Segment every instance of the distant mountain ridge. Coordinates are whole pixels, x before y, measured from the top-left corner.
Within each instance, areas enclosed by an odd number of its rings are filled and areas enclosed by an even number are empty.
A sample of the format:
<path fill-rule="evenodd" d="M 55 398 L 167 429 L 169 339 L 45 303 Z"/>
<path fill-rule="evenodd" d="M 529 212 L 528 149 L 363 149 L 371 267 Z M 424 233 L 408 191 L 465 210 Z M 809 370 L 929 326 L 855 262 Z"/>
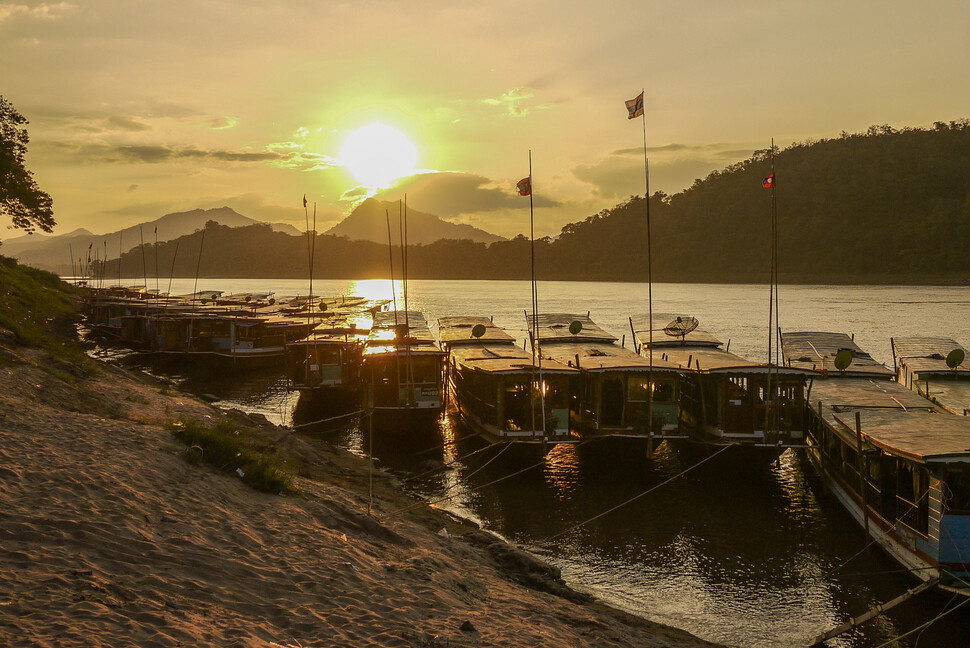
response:
<path fill-rule="evenodd" d="M 325 232 L 328 235 L 345 237 L 351 240 L 368 241 L 384 244 L 388 244 L 387 217 L 389 213 L 391 220 L 391 237 L 394 245 L 400 245 L 399 206 L 398 202 L 380 201 L 372 198 L 366 200 L 357 207 L 344 220 Z M 407 240 L 409 245 L 427 245 L 443 239 L 456 240 L 470 240 L 475 242 L 488 244 L 507 239 L 467 224 L 459 224 L 446 221 L 437 216 L 408 208 L 407 213 Z"/>
<path fill-rule="evenodd" d="M 193 210 L 167 214 L 157 219 L 145 222 L 105 234 L 94 234 L 82 227 L 68 233 L 57 235 L 31 234 L 5 240 L 0 245 L 0 254 L 17 259 L 22 263 L 36 267 L 62 273 L 71 267 L 71 249 L 75 259 L 82 258 L 86 261 L 89 246 L 99 248 L 99 257 L 117 258 L 120 251 L 127 252 L 141 245 L 142 236 L 146 245 L 154 244 L 156 227 L 159 243 L 181 237 L 203 228 L 208 221 L 214 221 L 229 227 L 248 226 L 262 222 L 240 214 L 228 206 L 218 208 Z M 289 224 L 275 223 L 270 225 L 273 230 L 292 235 L 302 234 L 299 230 Z"/>

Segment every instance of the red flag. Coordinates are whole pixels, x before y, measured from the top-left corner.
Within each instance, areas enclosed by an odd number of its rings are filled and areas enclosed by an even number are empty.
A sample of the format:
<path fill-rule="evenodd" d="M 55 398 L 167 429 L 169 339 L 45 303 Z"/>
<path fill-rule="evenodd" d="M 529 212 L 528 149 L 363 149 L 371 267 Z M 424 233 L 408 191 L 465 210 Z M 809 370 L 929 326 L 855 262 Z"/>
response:
<path fill-rule="evenodd" d="M 531 175 L 519 181 L 516 186 L 519 194 L 523 196 L 531 195 L 532 191 L 531 182 Z"/>
<path fill-rule="evenodd" d="M 626 107 L 628 110 L 628 119 L 633 119 L 644 114 L 644 94 L 642 91 L 638 96 L 625 102 Z"/>
<path fill-rule="evenodd" d="M 304 193 L 303 201 L 303 205 L 306 209 L 307 205 L 307 199 L 305 194 Z"/>
<path fill-rule="evenodd" d="M 775 176 L 773 172 L 763 179 L 763 188 L 773 188 L 775 185 Z"/>

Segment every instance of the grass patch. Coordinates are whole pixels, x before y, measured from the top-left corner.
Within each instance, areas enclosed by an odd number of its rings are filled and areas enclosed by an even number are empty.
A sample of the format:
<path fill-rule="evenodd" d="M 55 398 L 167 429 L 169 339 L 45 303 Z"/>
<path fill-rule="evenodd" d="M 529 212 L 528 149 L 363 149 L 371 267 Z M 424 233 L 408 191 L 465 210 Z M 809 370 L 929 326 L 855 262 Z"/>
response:
<path fill-rule="evenodd" d="M 73 289 L 54 274 L 19 264 L 13 259 L 0 255 L 0 327 L 11 332 L 17 343 L 28 346 L 45 348 L 55 356 L 76 366 L 83 366 L 87 361 L 86 357 L 74 343 L 74 323 L 78 317 L 77 305 L 71 297 Z"/>
<path fill-rule="evenodd" d="M 260 451 L 253 446 L 227 418 L 208 427 L 199 420 L 182 421 L 165 425 L 172 434 L 188 446 L 186 458 L 195 461 L 200 460 L 228 473 L 242 471 L 241 480 L 253 488 L 266 492 L 284 494 L 299 493 L 293 474 L 278 457 Z"/>

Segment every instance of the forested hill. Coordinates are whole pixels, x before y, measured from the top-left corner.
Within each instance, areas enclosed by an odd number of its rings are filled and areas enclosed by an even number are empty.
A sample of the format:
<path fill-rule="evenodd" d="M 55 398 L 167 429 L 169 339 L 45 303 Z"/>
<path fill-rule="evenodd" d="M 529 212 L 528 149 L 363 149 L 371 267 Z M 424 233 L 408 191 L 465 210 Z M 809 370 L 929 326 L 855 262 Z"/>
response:
<path fill-rule="evenodd" d="M 896 131 L 887 126 L 872 127 L 864 134 L 796 144 L 776 153 L 774 161 L 779 238 L 779 275 L 782 282 L 952 283 L 970 279 L 970 121 L 937 123 L 935 129 Z M 661 281 L 768 281 L 770 245 L 770 191 L 761 184 L 772 168 L 768 149 L 697 182 L 689 189 L 671 196 L 655 193 L 650 202 L 654 279 Z M 639 279 L 645 277 L 645 208 L 642 198 L 635 199 L 565 228 L 555 246 L 560 278 L 575 278 L 589 272 L 596 278 Z"/>
<path fill-rule="evenodd" d="M 970 280 L 970 121 L 960 120 L 927 130 L 872 127 L 866 133 L 797 144 L 774 153 L 779 231 L 779 275 L 782 282 L 831 283 L 960 283 Z M 769 272 L 771 191 L 761 186 L 770 169 L 769 150 L 694 182 L 691 188 L 671 196 L 657 192 L 650 199 L 653 280 L 669 282 L 767 282 Z M 645 201 L 637 197 L 564 228 L 559 238 L 536 241 L 537 273 L 540 279 L 639 281 L 647 279 Z M 308 264 L 306 237 L 273 232 L 267 225 L 230 228 L 211 223 L 206 226 L 203 255 L 199 256 L 203 231 L 161 245 L 157 254 L 160 275 L 193 276 L 196 272 L 205 277 L 306 277 Z M 521 236 L 490 244 L 448 240 L 408 248 L 410 278 L 486 279 L 529 279 L 529 241 Z M 332 236 L 317 236 L 314 277 L 369 278 L 388 277 L 387 245 Z M 154 270 L 154 253 L 150 246 L 144 257 L 138 248 L 124 256 L 123 275 L 138 276 Z M 117 260 L 108 263 L 107 277 L 117 276 Z M 395 251 L 395 276 L 400 276 L 399 251 Z"/>

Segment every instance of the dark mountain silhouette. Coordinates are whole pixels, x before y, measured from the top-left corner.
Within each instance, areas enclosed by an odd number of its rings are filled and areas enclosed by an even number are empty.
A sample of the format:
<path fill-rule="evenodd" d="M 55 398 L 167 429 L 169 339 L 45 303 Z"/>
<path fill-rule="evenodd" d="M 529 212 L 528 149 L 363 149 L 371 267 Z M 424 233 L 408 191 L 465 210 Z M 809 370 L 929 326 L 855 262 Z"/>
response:
<path fill-rule="evenodd" d="M 392 241 L 396 245 L 400 245 L 400 230 L 399 223 L 400 207 L 398 202 L 382 201 L 367 199 L 342 221 L 326 232 L 327 235 L 342 236 L 352 240 L 371 241 L 384 244 L 388 244 L 387 217 L 390 216 Z M 451 223 L 431 214 L 425 213 L 409 208 L 407 212 L 407 239 L 409 245 L 429 244 L 442 239 L 463 240 L 486 243 L 504 240 L 504 238 L 466 224 Z"/>
<path fill-rule="evenodd" d="M 801 283 L 970 283 L 970 135 L 970 120 L 936 124 L 932 129 L 896 129 L 876 125 L 864 133 L 815 142 L 798 143 L 775 153 L 780 282 Z M 761 186 L 770 169 L 770 153 L 767 149 L 698 181 L 675 196 L 657 192 L 650 199 L 653 280 L 660 282 L 767 282 L 769 276 L 771 191 Z M 625 202 L 563 228 L 560 236 L 535 241 L 537 276 L 543 280 L 645 281 L 647 276 L 645 199 L 636 195 Z M 214 224 L 207 228 L 200 274 L 209 277 L 307 277 L 307 238 L 275 232 L 266 224 L 233 229 Z M 475 279 L 528 279 L 530 275 L 530 241 L 521 236 L 491 243 L 445 239 L 409 246 L 408 261 L 410 278 Z M 317 236 L 315 278 L 388 278 L 387 244 L 353 240 L 340 236 Z M 175 276 L 194 276 L 202 232 L 183 238 L 175 266 Z M 122 270 L 126 276 L 140 276 L 143 262 L 138 250 L 125 256 Z M 160 267 L 170 268 L 175 241 L 159 247 Z M 382 204 L 372 200 L 371 212 L 378 210 L 384 238 L 388 232 Z M 399 249 L 394 249 L 395 276 L 400 276 Z M 107 277 L 118 276 L 116 262 L 108 264 Z"/>
<path fill-rule="evenodd" d="M 105 234 L 94 234 L 82 228 L 60 235 L 47 235 L 31 234 L 5 240 L 0 247 L 0 253 L 36 267 L 64 274 L 71 271 L 71 249 L 76 260 L 82 257 L 86 263 L 89 245 L 94 256 L 94 249 L 98 248 L 98 258 L 116 258 L 122 250 L 129 251 L 140 246 L 143 237 L 146 245 L 154 242 L 156 226 L 159 242 L 175 239 L 201 229 L 210 220 L 227 226 L 236 227 L 251 225 L 260 222 L 238 213 L 229 207 L 209 209 L 196 209 L 191 211 L 171 213 L 157 219 Z M 270 225 L 274 230 L 297 236 L 301 231 L 290 225 L 278 223 Z"/>

